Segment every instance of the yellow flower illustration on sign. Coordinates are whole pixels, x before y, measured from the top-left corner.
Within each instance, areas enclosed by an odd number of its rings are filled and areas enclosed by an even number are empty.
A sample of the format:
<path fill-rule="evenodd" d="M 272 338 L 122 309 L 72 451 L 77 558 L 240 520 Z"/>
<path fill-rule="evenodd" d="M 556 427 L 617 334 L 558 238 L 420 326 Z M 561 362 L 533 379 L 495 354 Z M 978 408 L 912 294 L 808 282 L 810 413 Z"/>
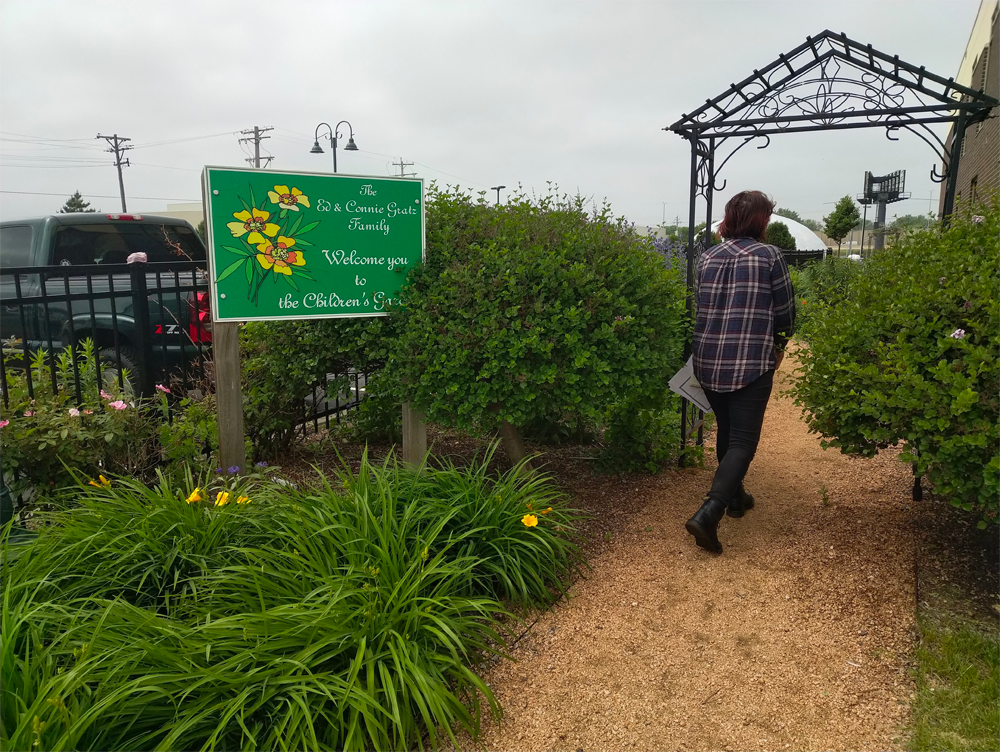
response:
<path fill-rule="evenodd" d="M 227 492 L 218 492 L 215 503 L 216 506 L 223 506 L 229 503 L 229 498 L 230 494 Z"/>
<path fill-rule="evenodd" d="M 203 499 L 200 492 L 200 488 L 195 488 L 186 500 L 188 504 L 196 502 L 202 501 Z"/>
<path fill-rule="evenodd" d="M 232 215 L 240 222 L 231 222 L 226 225 L 234 237 L 240 237 L 249 232 L 248 242 L 252 244 L 260 243 L 266 241 L 264 236 L 273 237 L 279 232 L 279 225 L 267 221 L 270 217 L 270 213 L 255 208 L 250 211 L 245 210 Z"/>
<path fill-rule="evenodd" d="M 278 204 L 279 207 L 286 210 L 299 211 L 299 205 L 309 208 L 310 204 L 307 196 L 303 194 L 301 190 L 293 187 L 289 190 L 289 186 L 275 185 L 273 191 L 268 191 L 268 196 L 271 202 Z"/>
<path fill-rule="evenodd" d="M 279 236 L 275 241 L 265 241 L 257 245 L 258 252 L 256 259 L 264 269 L 273 269 L 274 272 L 288 275 L 292 274 L 291 266 L 302 266 L 306 263 L 301 252 L 289 250 L 295 243 L 295 239 Z"/>
<path fill-rule="evenodd" d="M 533 527 L 538 525 L 538 519 L 535 515 L 531 514 L 526 514 L 522 519 L 522 523 L 527 527 Z"/>

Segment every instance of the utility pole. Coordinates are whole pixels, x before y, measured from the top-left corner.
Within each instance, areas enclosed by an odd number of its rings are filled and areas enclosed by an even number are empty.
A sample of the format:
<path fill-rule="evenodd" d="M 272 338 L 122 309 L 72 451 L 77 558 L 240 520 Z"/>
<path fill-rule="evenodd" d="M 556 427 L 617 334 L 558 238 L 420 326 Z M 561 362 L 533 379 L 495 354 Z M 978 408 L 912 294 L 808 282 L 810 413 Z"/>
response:
<path fill-rule="evenodd" d="M 111 148 L 105 150 L 115 155 L 115 165 L 117 169 L 120 191 L 122 210 L 123 214 L 127 211 L 122 171 L 123 164 L 122 157 L 125 151 L 132 149 L 132 146 L 127 146 L 124 144 L 132 139 L 120 137 L 116 134 L 112 136 L 105 136 L 98 134 L 95 139 L 102 139 L 106 140 Z M 124 166 L 130 166 L 129 159 L 124 159 Z"/>
<path fill-rule="evenodd" d="M 416 176 L 416 172 L 410 173 L 405 173 L 405 167 L 411 166 L 415 163 L 411 162 L 405 162 L 401 156 L 400 161 L 392 163 L 394 167 L 399 167 L 399 177 Z"/>
<path fill-rule="evenodd" d="M 254 128 L 240 131 L 247 138 L 240 138 L 238 143 L 248 143 L 252 142 L 254 146 L 254 157 L 248 157 L 245 161 L 252 164 L 256 168 L 261 167 L 260 144 L 261 141 L 271 137 L 262 135 L 274 127 L 267 127 L 261 128 L 254 126 Z M 264 156 L 265 161 L 265 168 L 273 158 L 273 156 Z"/>

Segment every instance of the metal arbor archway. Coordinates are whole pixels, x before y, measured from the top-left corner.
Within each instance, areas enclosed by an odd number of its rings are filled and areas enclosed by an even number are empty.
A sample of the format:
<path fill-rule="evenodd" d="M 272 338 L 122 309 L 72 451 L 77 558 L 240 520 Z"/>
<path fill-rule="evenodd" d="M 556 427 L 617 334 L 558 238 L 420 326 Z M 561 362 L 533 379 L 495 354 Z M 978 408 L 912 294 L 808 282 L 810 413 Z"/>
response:
<path fill-rule="evenodd" d="M 967 127 L 986 119 L 998 100 L 925 70 L 848 38 L 827 29 L 754 73 L 663 130 L 673 132 L 688 140 L 691 146 L 690 191 L 687 262 L 688 310 L 691 314 L 695 263 L 698 252 L 710 245 L 714 192 L 725 188 L 717 184 L 719 173 L 728 161 L 748 143 L 763 138 L 756 148 L 767 148 L 772 134 L 884 127 L 887 139 L 898 140 L 897 131 L 908 130 L 929 145 L 940 159 L 944 172 L 932 167 L 931 180 L 945 183 L 944 220 L 952 213 L 963 140 Z M 682 450 L 695 431 L 701 445 L 703 418 L 682 401 Z M 955 123 L 954 136 L 949 146 L 928 126 L 939 123 Z M 700 196 L 705 201 L 704 234 L 696 238 L 697 203 Z"/>

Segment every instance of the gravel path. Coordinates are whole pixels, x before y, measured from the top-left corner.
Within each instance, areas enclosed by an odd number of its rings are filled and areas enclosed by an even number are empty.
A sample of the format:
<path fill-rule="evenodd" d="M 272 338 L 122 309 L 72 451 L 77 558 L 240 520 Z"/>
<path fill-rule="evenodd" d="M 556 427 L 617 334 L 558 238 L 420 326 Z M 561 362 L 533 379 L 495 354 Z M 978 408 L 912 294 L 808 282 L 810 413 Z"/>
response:
<path fill-rule="evenodd" d="M 914 562 L 909 468 L 886 453 L 872 460 L 851 459 L 834 450 L 822 451 L 817 436 L 809 434 L 790 398 L 781 395 L 795 362 L 789 357 L 781 370 L 765 421 L 764 437 L 746 483 L 758 505 L 742 519 L 725 518 L 719 533 L 726 552 L 718 558 L 697 548 L 682 526 L 710 485 L 714 454 L 703 469 L 678 470 L 652 477 L 580 483 L 582 496 L 608 496 L 624 513 L 607 543 L 591 557 L 592 570 L 571 589 L 571 598 L 543 616 L 512 651 L 516 662 L 499 662 L 485 675 L 506 711 L 501 725 L 487 728 L 481 740 L 487 750 L 899 750 L 912 687 L 907 673 L 914 614 Z"/>

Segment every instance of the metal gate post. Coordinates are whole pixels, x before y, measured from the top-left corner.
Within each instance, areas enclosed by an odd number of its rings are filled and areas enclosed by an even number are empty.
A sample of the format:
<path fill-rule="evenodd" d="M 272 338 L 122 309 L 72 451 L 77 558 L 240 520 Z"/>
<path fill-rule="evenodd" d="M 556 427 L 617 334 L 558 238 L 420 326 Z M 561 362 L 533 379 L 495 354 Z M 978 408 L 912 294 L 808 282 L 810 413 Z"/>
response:
<path fill-rule="evenodd" d="M 138 369 L 137 380 L 139 396 L 151 396 L 154 390 L 152 374 L 152 346 L 148 296 L 146 280 L 146 263 L 138 262 L 129 265 L 133 315 L 135 330 L 135 347 Z"/>

